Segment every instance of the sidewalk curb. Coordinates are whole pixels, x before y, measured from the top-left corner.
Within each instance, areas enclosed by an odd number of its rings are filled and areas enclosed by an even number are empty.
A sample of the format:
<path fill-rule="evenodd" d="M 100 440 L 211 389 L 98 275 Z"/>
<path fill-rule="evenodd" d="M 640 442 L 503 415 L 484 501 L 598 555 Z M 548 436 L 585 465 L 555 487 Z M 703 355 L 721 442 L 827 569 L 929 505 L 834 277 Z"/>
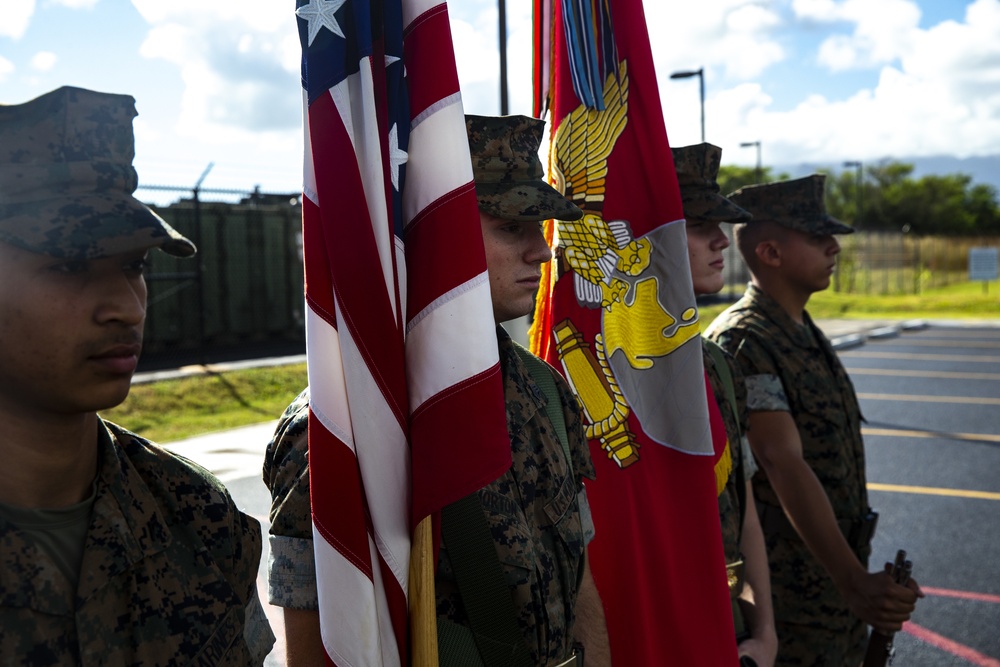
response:
<path fill-rule="evenodd" d="M 184 366 L 177 369 L 139 373 L 133 375 L 132 385 L 190 377 L 236 370 L 306 363 L 306 355 L 292 355 L 290 356 L 263 358 L 203 365 L 199 364 Z"/>
<path fill-rule="evenodd" d="M 840 336 L 831 339 L 831 344 L 834 350 L 851 348 L 861 346 L 868 340 L 876 340 L 897 337 L 901 332 L 918 331 L 928 328 L 929 324 L 923 320 L 907 320 L 896 324 L 880 326 L 864 331 Z"/>

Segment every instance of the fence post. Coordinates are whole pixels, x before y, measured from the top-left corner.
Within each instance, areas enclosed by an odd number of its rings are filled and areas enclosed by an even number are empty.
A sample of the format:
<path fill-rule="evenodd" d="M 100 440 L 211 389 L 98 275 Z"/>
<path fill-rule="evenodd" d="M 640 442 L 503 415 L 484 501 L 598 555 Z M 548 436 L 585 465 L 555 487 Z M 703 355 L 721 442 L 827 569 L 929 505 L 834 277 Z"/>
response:
<path fill-rule="evenodd" d="M 203 365 L 207 363 L 205 342 L 206 324 L 205 301 L 203 277 L 204 273 L 204 255 L 199 255 L 197 260 L 196 277 L 199 307 L 198 332 L 199 341 L 198 352 L 199 362 Z M 196 245 L 200 246 L 202 241 L 202 218 L 199 193 L 202 183 L 215 164 L 210 161 L 192 188 L 192 194 L 194 207 L 196 238 Z"/>

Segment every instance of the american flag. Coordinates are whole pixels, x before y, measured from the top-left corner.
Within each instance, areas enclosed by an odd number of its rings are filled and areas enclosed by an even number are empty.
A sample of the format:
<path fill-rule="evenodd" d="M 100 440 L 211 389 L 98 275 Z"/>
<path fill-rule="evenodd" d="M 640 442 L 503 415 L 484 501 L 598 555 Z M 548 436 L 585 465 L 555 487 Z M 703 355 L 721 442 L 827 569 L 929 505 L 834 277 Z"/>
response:
<path fill-rule="evenodd" d="M 314 538 L 323 643 L 331 660 L 338 665 L 398 665 L 407 663 L 407 590 L 412 528 L 423 518 L 497 478 L 511 463 L 493 318 L 470 160 L 446 4 L 424 0 L 298 0 L 296 11 L 301 44 L 305 142 L 303 216 L 307 314 L 307 350 L 310 391 L 309 448 Z"/>

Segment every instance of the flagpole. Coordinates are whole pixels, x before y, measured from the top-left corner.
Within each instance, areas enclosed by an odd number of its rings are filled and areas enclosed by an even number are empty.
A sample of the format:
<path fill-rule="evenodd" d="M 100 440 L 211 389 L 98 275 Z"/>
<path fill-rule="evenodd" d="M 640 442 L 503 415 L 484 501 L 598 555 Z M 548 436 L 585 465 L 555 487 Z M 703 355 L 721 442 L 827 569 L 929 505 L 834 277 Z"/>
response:
<path fill-rule="evenodd" d="M 410 560 L 409 608 L 411 631 L 411 663 L 413 667 L 438 667 L 438 656 L 434 572 L 432 517 L 427 516 L 415 527 Z"/>

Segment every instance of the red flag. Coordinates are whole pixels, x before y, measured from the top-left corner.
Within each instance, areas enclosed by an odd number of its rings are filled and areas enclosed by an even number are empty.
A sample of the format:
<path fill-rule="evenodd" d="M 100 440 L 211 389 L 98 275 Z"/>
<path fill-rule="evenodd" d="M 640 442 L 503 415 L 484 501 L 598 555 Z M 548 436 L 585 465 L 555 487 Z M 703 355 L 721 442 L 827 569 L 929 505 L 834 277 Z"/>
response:
<path fill-rule="evenodd" d="M 329 657 L 338 665 L 407 665 L 407 591 L 411 529 L 419 520 L 498 477 L 511 463 L 488 280 L 446 5 L 419 0 L 297 0 L 302 51 L 306 141 L 303 218 L 307 313 L 307 351 L 310 388 L 309 455 L 318 589 L 323 642 Z"/>
<path fill-rule="evenodd" d="M 589 551 L 595 581 L 604 603 L 615 665 L 677 665 L 685 667 L 735 665 L 737 660 L 720 528 L 698 317 L 689 272 L 681 201 L 663 121 L 641 0 L 556 1 L 536 0 L 536 22 L 551 10 L 552 36 L 535 27 L 542 58 L 536 58 L 536 77 L 545 73 L 544 58 L 551 57 L 552 81 L 536 81 L 536 108 L 549 104 L 552 116 L 550 171 L 553 182 L 586 211 L 584 219 L 555 227 L 562 258 L 539 301 L 532 336 L 533 348 L 563 370 L 583 404 L 598 479 L 587 486 L 596 532 Z M 543 50 L 546 39 L 553 47 L 550 55 Z"/>

